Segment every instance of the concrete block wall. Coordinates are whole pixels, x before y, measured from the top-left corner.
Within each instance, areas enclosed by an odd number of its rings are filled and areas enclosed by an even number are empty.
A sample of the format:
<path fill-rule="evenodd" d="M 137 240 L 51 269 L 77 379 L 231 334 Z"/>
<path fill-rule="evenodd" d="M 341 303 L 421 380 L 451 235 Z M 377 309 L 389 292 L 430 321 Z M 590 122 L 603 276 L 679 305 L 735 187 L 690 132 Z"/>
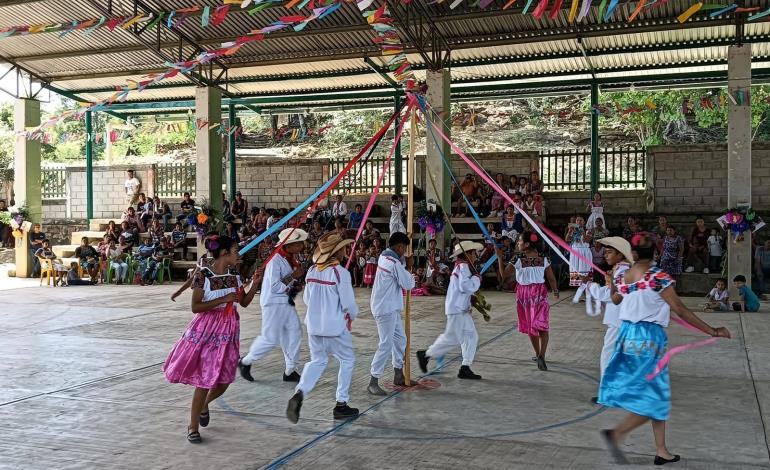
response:
<path fill-rule="evenodd" d="M 718 213 L 727 208 L 727 144 L 723 145 L 697 145 L 659 146 L 648 149 L 653 161 L 655 178 L 654 182 L 655 208 L 657 213 L 676 214 Z M 753 143 L 752 148 L 752 204 L 755 209 L 761 211 L 770 211 L 770 143 Z"/>
<path fill-rule="evenodd" d="M 94 218 L 118 219 L 126 208 L 125 201 L 125 193 L 123 185 L 126 178 L 126 170 L 135 169 L 135 175 L 142 183 L 142 192 L 152 196 L 150 182 L 150 165 L 143 165 L 121 166 L 116 165 L 108 167 L 95 167 L 93 172 Z M 86 218 L 86 174 L 85 167 L 68 167 L 67 181 L 70 209 L 69 217 L 80 219 Z M 44 201 L 44 208 L 48 202 Z"/>
<path fill-rule="evenodd" d="M 272 208 L 290 208 L 303 201 L 323 184 L 328 178 L 328 159 L 260 159 L 256 161 L 251 160 L 245 161 L 237 161 L 236 174 L 236 186 L 242 193 L 251 206 L 262 206 Z"/>
<path fill-rule="evenodd" d="M 45 221 L 57 219 L 65 219 L 67 216 L 67 201 L 63 199 L 57 200 L 47 200 L 43 201 L 43 209 L 42 216 Z"/>
<path fill-rule="evenodd" d="M 507 176 L 513 175 L 522 176 L 529 178 L 530 173 L 539 169 L 539 156 L 538 152 L 500 152 L 498 153 L 481 153 L 472 155 L 493 178 L 496 173 L 502 173 Z M 472 173 L 468 165 L 458 155 L 452 155 L 452 169 L 459 182 L 467 173 Z"/>

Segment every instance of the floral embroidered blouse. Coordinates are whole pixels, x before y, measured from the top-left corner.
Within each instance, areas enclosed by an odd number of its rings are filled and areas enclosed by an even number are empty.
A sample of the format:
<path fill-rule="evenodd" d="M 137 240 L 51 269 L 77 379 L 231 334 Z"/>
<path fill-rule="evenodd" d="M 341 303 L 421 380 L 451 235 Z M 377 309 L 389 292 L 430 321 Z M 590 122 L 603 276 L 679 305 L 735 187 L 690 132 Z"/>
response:
<path fill-rule="evenodd" d="M 619 317 L 621 321 L 629 321 L 633 323 L 644 322 L 656 323 L 667 328 L 670 318 L 670 309 L 668 304 L 661 296 L 662 291 L 675 284 L 674 279 L 657 266 L 650 268 L 637 283 L 625 284 L 624 274 L 615 278 L 615 284 L 618 291 L 623 297 L 620 307 Z"/>

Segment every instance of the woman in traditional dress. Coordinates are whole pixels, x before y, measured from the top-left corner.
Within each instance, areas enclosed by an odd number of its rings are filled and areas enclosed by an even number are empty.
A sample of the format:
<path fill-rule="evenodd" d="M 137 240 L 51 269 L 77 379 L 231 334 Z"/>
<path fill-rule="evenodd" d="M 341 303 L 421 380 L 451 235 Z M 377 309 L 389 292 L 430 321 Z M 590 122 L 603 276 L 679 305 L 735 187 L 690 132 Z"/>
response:
<path fill-rule="evenodd" d="M 165 377 L 170 383 L 180 383 L 195 386 L 191 408 L 191 415 L 186 438 L 191 443 L 201 443 L 199 427 L 206 427 L 210 421 L 209 404 L 224 393 L 235 378 L 239 356 L 239 315 L 234 304 L 238 303 L 245 308 L 250 304 L 261 282 L 260 275 L 255 276 L 248 290 L 244 293 L 242 280 L 238 274 L 231 273 L 230 267 L 236 265 L 239 258 L 237 246 L 231 239 L 225 237 L 209 236 L 205 247 L 213 254 L 214 260 L 209 267 L 203 268 L 195 273 L 191 306 L 194 317 L 172 349 L 163 366 Z"/>
<path fill-rule="evenodd" d="M 559 298 L 558 286 L 548 259 L 542 255 L 543 247 L 541 238 L 534 232 L 524 231 L 518 239 L 517 248 L 524 255 L 513 258 L 506 266 L 503 261 L 504 255 L 501 248 L 497 250 L 498 262 L 501 278 L 506 279 L 515 273 L 516 281 L 516 290 L 518 326 L 520 332 L 528 335 L 532 343 L 537 360 L 538 370 L 547 371 L 545 358 L 549 337 L 550 315 L 550 305 L 548 299 L 548 291 L 546 284 L 546 279 L 556 299 Z"/>
<path fill-rule="evenodd" d="M 730 338 L 730 333 L 725 327 L 713 328 L 704 322 L 683 304 L 673 288 L 675 281 L 659 267 L 653 265 L 653 258 L 656 246 L 650 235 L 638 234 L 632 238 L 631 245 L 637 259 L 636 263 L 614 281 L 617 290 L 623 298 L 612 300 L 620 305 L 619 318 L 622 322 L 614 351 L 601 379 L 598 401 L 601 405 L 625 409 L 630 414 L 614 429 L 600 432 L 618 464 L 629 463 L 621 450 L 622 443 L 631 431 L 651 420 L 656 448 L 655 466 L 680 460 L 680 456 L 671 454 L 666 447 L 665 429 L 671 406 L 671 395 L 668 368 L 664 367 L 658 374 L 654 373 L 667 348 L 667 338 L 664 328 L 668 326 L 671 309 L 687 323 L 713 337 Z"/>
<path fill-rule="evenodd" d="M 591 238 L 591 234 L 586 230 L 584 217 L 580 216 L 576 216 L 574 224 L 569 225 L 566 238 L 572 249 L 569 262 L 570 268 L 570 286 L 577 287 L 582 284 L 582 279 L 591 273 L 592 268 L 588 261 L 592 259 L 592 253 L 590 248 Z M 577 256 L 575 252 L 579 253 L 582 256 Z"/>
<path fill-rule="evenodd" d="M 603 222 L 603 226 L 607 226 L 603 213 L 604 205 L 602 201 L 602 197 L 601 193 L 597 191 L 594 195 L 592 201 L 588 204 L 587 208 L 590 214 L 586 223 L 586 228 L 590 231 L 596 227 L 596 220 L 601 218 Z"/>

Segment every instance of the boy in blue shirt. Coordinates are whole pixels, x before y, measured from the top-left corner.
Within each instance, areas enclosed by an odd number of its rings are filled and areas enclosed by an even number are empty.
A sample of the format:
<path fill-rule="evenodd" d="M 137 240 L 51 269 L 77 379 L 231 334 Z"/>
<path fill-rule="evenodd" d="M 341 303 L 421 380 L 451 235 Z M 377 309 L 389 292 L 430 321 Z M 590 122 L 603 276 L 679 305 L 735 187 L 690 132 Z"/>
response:
<path fill-rule="evenodd" d="M 742 275 L 738 275 L 734 277 L 734 286 L 739 291 L 740 301 L 733 303 L 733 308 L 735 311 L 750 312 L 757 312 L 761 306 L 758 298 L 754 292 L 746 285 L 746 278 Z"/>

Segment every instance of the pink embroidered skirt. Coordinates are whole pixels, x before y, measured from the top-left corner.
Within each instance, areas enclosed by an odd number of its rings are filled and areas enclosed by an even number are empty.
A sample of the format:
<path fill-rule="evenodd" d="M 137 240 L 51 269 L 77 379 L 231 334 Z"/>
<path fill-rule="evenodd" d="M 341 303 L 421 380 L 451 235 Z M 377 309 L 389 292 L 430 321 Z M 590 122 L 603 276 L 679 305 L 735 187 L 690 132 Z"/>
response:
<path fill-rule="evenodd" d="M 239 316 L 236 310 L 226 315 L 224 307 L 196 314 L 188 325 L 182 336 L 174 345 L 163 366 L 165 377 L 170 383 L 181 383 L 201 388 L 213 389 L 219 384 L 228 384 L 234 382 L 239 356 Z"/>
<path fill-rule="evenodd" d="M 518 322 L 518 328 L 520 332 L 532 336 L 539 336 L 541 331 L 549 331 L 550 307 L 548 300 L 548 292 L 543 282 L 542 284 L 517 285 L 516 290 Z"/>

